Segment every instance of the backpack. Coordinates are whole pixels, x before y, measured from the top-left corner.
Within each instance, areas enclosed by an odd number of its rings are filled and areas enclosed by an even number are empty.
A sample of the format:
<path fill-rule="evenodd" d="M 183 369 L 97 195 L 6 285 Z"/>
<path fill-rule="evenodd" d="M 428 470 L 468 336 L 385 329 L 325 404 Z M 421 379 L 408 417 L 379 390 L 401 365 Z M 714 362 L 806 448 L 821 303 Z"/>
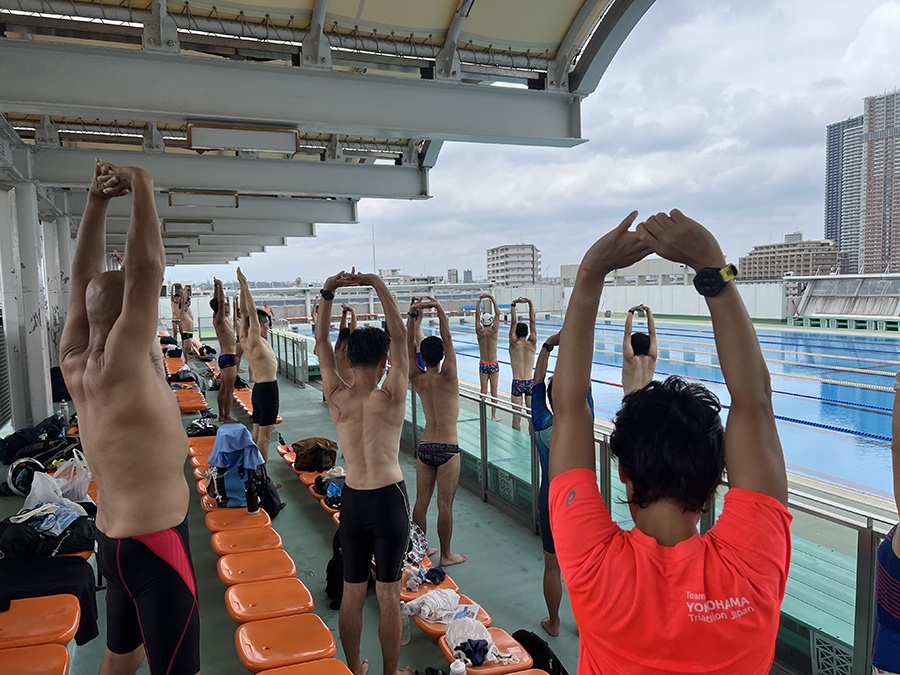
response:
<path fill-rule="evenodd" d="M 171 336 L 162 336 L 159 338 L 161 345 L 177 345 L 177 339 Z"/>
<path fill-rule="evenodd" d="M 167 377 L 167 382 L 172 383 L 180 383 L 191 382 L 199 385 L 199 378 L 192 370 L 186 369 L 181 369 L 172 374 Z"/>
<path fill-rule="evenodd" d="M 270 517 L 273 520 L 287 504 L 281 502 L 273 481 L 267 474 L 264 463 L 255 469 L 248 471 L 248 481 L 256 481 L 257 493 L 259 500 L 260 506 Z"/>
<path fill-rule="evenodd" d="M 325 592 L 328 597 L 332 599 L 330 605 L 332 609 L 340 609 L 343 593 L 344 580 L 343 575 L 343 558 L 340 537 L 340 531 L 339 527 L 333 538 L 333 555 L 327 564 L 326 569 L 326 581 Z"/>
<path fill-rule="evenodd" d="M 13 461 L 25 458 L 31 458 L 37 460 L 45 469 L 50 469 L 54 461 L 71 459 L 75 448 L 80 449 L 80 438 L 72 436 L 61 436 L 63 437 L 50 438 L 28 445 L 19 450 L 14 457 Z"/>
<path fill-rule="evenodd" d="M 217 350 L 208 345 L 202 344 L 199 350 L 199 355 L 202 357 L 210 356 L 214 356 L 217 354 Z"/>
<path fill-rule="evenodd" d="M 185 430 L 188 437 L 201 437 L 216 436 L 219 428 L 208 419 L 201 418 L 190 423 Z"/>
<path fill-rule="evenodd" d="M 32 428 L 25 428 L 15 431 L 0 442 L 0 462 L 8 465 L 18 456 L 21 450 L 27 446 L 38 443 L 43 440 L 57 438 L 63 435 L 63 421 L 57 414 L 47 418 Z"/>
<path fill-rule="evenodd" d="M 568 675 L 567 670 L 552 650 L 547 642 L 533 632 L 525 630 L 517 630 L 512 636 L 531 656 L 534 663 L 532 668 L 544 671 L 550 675 Z"/>
<path fill-rule="evenodd" d="M 167 358 L 175 358 L 182 357 L 183 353 L 182 349 L 181 349 L 176 346 L 169 346 L 164 353 Z"/>
<path fill-rule="evenodd" d="M 334 467 L 337 459 L 337 443 L 329 439 L 320 437 L 312 437 L 293 443 L 292 448 L 296 456 L 294 467 L 297 471 L 308 471 L 319 472 L 326 471 Z"/>
<path fill-rule="evenodd" d="M 0 523 L 0 559 L 7 556 L 28 557 L 61 555 L 89 550 L 93 551 L 97 532 L 94 520 L 86 516 L 81 516 L 73 521 L 60 535 L 54 537 L 39 532 L 26 523 L 11 524 L 8 519 Z"/>

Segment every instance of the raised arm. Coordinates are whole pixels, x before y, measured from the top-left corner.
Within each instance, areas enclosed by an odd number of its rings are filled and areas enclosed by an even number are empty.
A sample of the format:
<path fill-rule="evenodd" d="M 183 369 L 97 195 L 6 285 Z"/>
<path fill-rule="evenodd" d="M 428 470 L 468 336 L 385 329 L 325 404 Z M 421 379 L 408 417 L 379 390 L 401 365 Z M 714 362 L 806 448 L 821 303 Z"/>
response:
<path fill-rule="evenodd" d="M 783 452 L 775 424 L 770 378 L 759 344 L 755 330 L 735 284 L 728 282 L 718 295 L 706 298 L 712 319 L 719 363 L 732 401 L 725 433 L 726 463 L 729 485 L 769 495 L 787 504 L 787 481 Z M 720 269 L 725 266 L 725 258 L 715 237 L 700 224 L 685 216 L 677 209 L 669 215 L 662 213 L 650 218 L 638 228 L 641 238 L 653 251 L 670 260 L 683 263 L 697 270 L 709 267 Z"/>
<path fill-rule="evenodd" d="M 629 309 L 625 321 L 625 327 L 623 335 L 623 360 L 631 360 L 634 356 L 633 348 L 631 343 L 631 339 L 633 327 L 633 318 L 634 312 L 638 310 L 638 305 Z"/>
<path fill-rule="evenodd" d="M 105 189 L 119 194 L 132 194 L 132 212 L 126 240 L 126 253 L 122 268 L 124 275 L 124 291 L 122 311 L 108 337 L 105 351 L 107 363 L 130 364 L 133 354 L 148 350 L 157 339 L 156 328 L 158 321 L 158 299 L 164 277 L 165 257 L 161 234 L 161 227 L 155 203 L 152 177 L 142 169 L 107 165 L 116 178 Z"/>
<path fill-rule="evenodd" d="M 457 370 L 457 360 L 448 318 L 444 309 L 438 300 L 432 297 L 428 296 L 426 302 L 420 303 L 421 309 L 419 309 L 421 321 L 421 310 L 432 308 L 437 312 L 439 323 L 439 330 L 444 352 L 444 360 L 441 369 L 441 373 L 447 377 L 454 378 L 458 377 Z"/>
<path fill-rule="evenodd" d="M 516 304 L 522 299 L 520 298 L 511 302 L 510 316 L 509 339 L 510 343 L 515 342 L 516 338 L 516 334 L 515 332 L 517 321 Z"/>
<path fill-rule="evenodd" d="M 380 277 L 374 274 L 359 275 L 363 284 L 370 285 L 375 289 L 381 304 L 388 330 L 391 336 L 390 351 L 390 361 L 391 367 L 382 385 L 382 391 L 386 391 L 395 396 L 406 397 L 409 372 L 409 360 L 406 331 L 397 300 Z"/>
<path fill-rule="evenodd" d="M 417 362 L 418 345 L 416 340 L 417 326 L 422 317 L 421 303 L 415 302 L 416 298 L 413 298 L 414 302 L 410 305 L 407 318 L 407 327 L 406 336 L 408 359 L 409 380 L 412 381 L 421 374 L 422 371 Z"/>
<path fill-rule="evenodd" d="M 500 321 L 499 316 L 499 306 L 496 300 L 492 295 L 486 296 L 491 300 L 493 308 L 493 313 L 494 321 L 491 327 L 492 333 L 493 331 L 496 335 L 499 331 L 499 325 Z"/>
<path fill-rule="evenodd" d="M 333 300 L 333 295 L 331 300 L 322 297 L 316 308 L 317 317 L 323 317 L 321 321 L 315 320 L 315 332 L 316 348 L 315 352 L 318 357 L 323 386 L 323 393 L 328 401 L 332 395 L 337 389 L 347 387 L 337 370 L 334 348 L 331 342 L 330 333 L 331 326 L 330 322 Z M 339 288 L 346 284 L 346 273 L 343 271 L 327 279 L 322 290 L 332 294 Z M 324 320 L 326 316 L 329 320 Z"/>
<path fill-rule="evenodd" d="M 67 317 L 60 343 L 60 360 L 62 364 L 70 354 L 83 351 L 88 345 L 90 329 L 86 311 L 85 295 L 88 284 L 95 277 L 103 272 L 105 253 L 107 201 L 112 197 L 103 192 L 107 182 L 113 177 L 108 168 L 97 160 L 84 212 L 79 225 L 76 245 L 71 264 L 71 291 L 67 311 Z"/>
<path fill-rule="evenodd" d="M 651 309 L 645 305 L 642 305 L 642 308 L 646 314 L 648 325 L 648 332 L 650 340 L 650 345 L 648 351 L 648 355 L 655 359 L 657 358 L 658 354 L 657 339 L 655 329 L 655 321 Z"/>
<path fill-rule="evenodd" d="M 545 383 L 547 370 L 549 362 L 550 350 L 542 346 L 536 362 L 533 381 L 535 385 Z M 553 334 L 545 341 L 544 345 L 554 348 L 559 345 L 560 333 Z"/>
<path fill-rule="evenodd" d="M 240 300 L 242 311 L 240 327 L 240 340 L 246 345 L 245 348 L 262 340 L 260 332 L 259 318 L 257 314 L 254 300 L 250 291 L 247 279 L 238 266 L 237 271 L 237 276 L 240 286 Z"/>
<path fill-rule="evenodd" d="M 522 297 L 529 307 L 529 324 L 530 330 L 528 340 L 535 344 L 537 343 L 536 318 L 535 310 L 533 301 L 529 298 Z"/>
<path fill-rule="evenodd" d="M 562 386 L 554 387 L 554 426 L 551 440 L 550 467 L 551 479 L 566 471 L 578 468 L 595 469 L 593 418 L 588 402 L 591 366 L 593 356 L 596 318 L 605 276 L 612 270 L 627 267 L 646 256 L 650 251 L 629 228 L 637 216 L 637 212 L 631 212 L 618 226 L 595 243 L 586 253 L 580 266 L 565 317 L 560 339 L 560 348 L 556 363 L 556 374 Z"/>

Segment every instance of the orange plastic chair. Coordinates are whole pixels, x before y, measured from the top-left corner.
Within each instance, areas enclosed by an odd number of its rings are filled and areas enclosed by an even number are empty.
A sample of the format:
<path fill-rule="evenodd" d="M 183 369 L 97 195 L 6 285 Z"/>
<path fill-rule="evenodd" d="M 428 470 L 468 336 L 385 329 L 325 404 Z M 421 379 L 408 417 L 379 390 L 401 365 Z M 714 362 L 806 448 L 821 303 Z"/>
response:
<path fill-rule="evenodd" d="M 209 459 L 211 455 L 211 451 L 206 449 L 198 450 L 191 448 L 189 451 L 191 459 L 192 466 L 196 466 L 198 464 L 207 464 L 209 463 Z M 193 464 L 194 460 L 198 463 Z"/>
<path fill-rule="evenodd" d="M 287 453 L 292 451 L 292 446 L 282 445 L 278 445 L 276 448 L 278 453 L 283 456 Z"/>
<path fill-rule="evenodd" d="M 228 588 L 225 595 L 226 608 L 234 621 L 242 624 L 247 622 L 299 614 L 311 613 L 314 609 L 314 603 L 312 595 L 303 583 L 295 577 L 291 577 L 258 582 L 233 585 Z"/>
<path fill-rule="evenodd" d="M 81 611 L 77 597 L 67 594 L 12 600 L 9 611 L 0 613 L 0 649 L 55 643 L 65 645 L 74 637 L 79 624 Z"/>
<path fill-rule="evenodd" d="M 69 653 L 65 646 L 58 644 L 45 644 L 0 650 L 0 673 L 6 673 L 18 675 L 67 675 L 70 663 Z"/>
<path fill-rule="evenodd" d="M 425 634 L 435 640 L 439 640 L 446 632 L 446 624 L 429 622 L 416 615 L 412 615 L 412 619 Z M 480 608 L 475 618 L 488 628 L 492 626 L 492 618 L 485 612 L 483 608 Z M 460 594 L 460 604 L 473 604 L 472 600 L 464 595 Z"/>
<path fill-rule="evenodd" d="M 194 471 L 193 471 L 195 479 L 200 480 L 205 480 L 206 478 L 205 474 L 205 470 L 206 469 L 202 470 L 199 468 L 194 468 Z"/>
<path fill-rule="evenodd" d="M 292 451 L 288 452 L 280 455 L 283 460 L 289 467 L 293 468 L 294 463 L 296 458 L 296 454 Z"/>
<path fill-rule="evenodd" d="M 203 458 L 196 456 L 191 456 L 190 461 L 191 466 L 194 468 L 209 467 L 208 461 L 209 455 L 204 456 Z"/>
<path fill-rule="evenodd" d="M 352 671 L 342 662 L 336 659 L 322 659 L 313 662 L 298 664 L 270 670 L 263 671 L 261 675 L 352 675 Z"/>
<path fill-rule="evenodd" d="M 339 512 L 332 514 L 332 519 L 336 526 L 337 527 L 341 526 L 340 525 L 340 512 Z"/>
<path fill-rule="evenodd" d="M 309 485 L 308 487 L 309 491 L 313 496 L 315 498 L 320 501 L 324 500 L 325 496 L 320 494 L 315 491 L 314 486 L 315 485 Z"/>
<path fill-rule="evenodd" d="M 216 437 L 214 436 L 198 436 L 194 437 L 190 437 L 189 440 L 190 448 L 195 451 L 200 452 L 211 452 L 214 446 Z"/>
<path fill-rule="evenodd" d="M 410 591 L 406 590 L 406 586 L 407 574 L 404 568 L 401 580 L 401 600 L 404 602 L 409 602 L 417 598 L 426 593 L 439 588 L 452 590 L 458 593 L 459 589 L 456 583 L 448 575 L 441 584 L 436 586 L 432 584 L 428 583 L 421 585 L 417 591 Z"/>
<path fill-rule="evenodd" d="M 88 561 L 95 551 L 89 550 L 84 551 L 76 552 L 64 554 L 59 554 L 55 557 L 80 557 L 85 560 Z"/>
<path fill-rule="evenodd" d="M 333 516 L 339 513 L 339 509 L 334 509 L 328 506 L 323 498 L 319 503 L 322 508 L 330 515 Z"/>
<path fill-rule="evenodd" d="M 229 554 L 219 558 L 217 565 L 218 574 L 221 581 L 228 586 L 243 583 L 249 583 L 296 576 L 296 567 L 290 556 L 280 548 L 253 552 Z"/>
<path fill-rule="evenodd" d="M 201 507 L 204 511 L 208 513 L 212 511 L 220 508 L 216 500 L 207 494 L 202 497 L 201 502 Z"/>
<path fill-rule="evenodd" d="M 528 670 L 533 667 L 533 659 L 520 643 L 515 640 L 506 632 L 498 628 L 489 628 L 492 639 L 500 652 L 514 655 L 519 659 L 517 663 L 500 664 L 495 662 L 476 667 L 467 666 L 467 675 L 500 675 Z M 450 664 L 456 660 L 444 636 L 440 638 L 439 643 L 442 652 Z"/>
<path fill-rule="evenodd" d="M 89 485 L 87 491 L 88 496 L 90 496 L 92 500 L 96 503 L 99 491 L 99 488 L 96 482 L 92 480 Z"/>
<path fill-rule="evenodd" d="M 310 486 L 314 484 L 317 477 L 322 476 L 324 477 L 326 472 L 318 472 L 298 471 L 292 468 L 297 475 L 305 486 Z"/>
<path fill-rule="evenodd" d="M 271 526 L 271 520 L 267 513 L 261 509 L 255 514 L 249 514 L 245 508 L 228 508 L 226 509 L 218 509 L 207 513 L 205 520 L 207 528 L 213 533 L 225 530 L 232 530 Z"/>
<path fill-rule="evenodd" d="M 283 542 L 279 534 L 271 527 L 260 527 L 248 529 L 227 530 L 213 534 L 211 538 L 211 546 L 216 555 L 221 556 L 237 553 L 245 553 L 283 548 Z"/>
<path fill-rule="evenodd" d="M 205 480 L 198 480 L 196 484 L 197 486 L 197 492 L 202 496 L 207 496 L 208 492 L 206 484 L 208 482 Z"/>
<path fill-rule="evenodd" d="M 336 644 L 330 630 L 316 614 L 302 614 L 297 615 L 249 622 L 241 625 L 235 633 L 235 642 L 238 655 L 243 665 L 252 672 L 257 673 L 269 669 L 333 657 L 336 652 Z"/>

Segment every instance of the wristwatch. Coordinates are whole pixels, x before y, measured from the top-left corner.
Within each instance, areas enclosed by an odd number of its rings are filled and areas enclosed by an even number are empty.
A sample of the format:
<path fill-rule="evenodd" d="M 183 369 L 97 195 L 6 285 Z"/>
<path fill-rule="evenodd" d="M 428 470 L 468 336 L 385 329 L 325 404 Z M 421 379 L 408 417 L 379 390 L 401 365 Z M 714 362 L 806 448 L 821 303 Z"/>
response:
<path fill-rule="evenodd" d="M 628 312 L 630 314 L 634 314 L 635 309 L 629 309 Z"/>
<path fill-rule="evenodd" d="M 722 291 L 726 283 L 738 277 L 739 274 L 738 269 L 734 264 L 729 264 L 720 269 L 714 268 L 703 268 L 697 271 L 696 275 L 693 281 L 696 291 L 702 295 L 708 297 L 713 297 Z"/>
<path fill-rule="evenodd" d="M 323 299 L 328 301 L 332 301 L 335 296 L 333 291 L 323 288 L 320 290 L 320 294 Z"/>
<path fill-rule="evenodd" d="M 414 319 L 418 317 L 419 315 L 419 311 L 417 310 L 415 311 L 409 311 L 408 314 L 409 317 Z"/>
<path fill-rule="evenodd" d="M 553 345 L 551 345 L 545 342 L 542 347 L 548 351 L 548 353 L 552 353 L 553 349 Z"/>

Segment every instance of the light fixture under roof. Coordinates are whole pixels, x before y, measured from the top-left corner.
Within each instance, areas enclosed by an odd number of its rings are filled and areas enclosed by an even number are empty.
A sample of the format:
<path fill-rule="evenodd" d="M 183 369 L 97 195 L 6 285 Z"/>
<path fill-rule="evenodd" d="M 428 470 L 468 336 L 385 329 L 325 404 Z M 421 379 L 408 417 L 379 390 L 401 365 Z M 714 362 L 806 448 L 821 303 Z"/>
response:
<path fill-rule="evenodd" d="M 181 236 L 163 236 L 162 241 L 164 246 L 177 246 L 182 245 L 189 246 L 193 244 L 199 244 L 200 238 L 199 236 L 189 236 L 185 237 Z"/>
<path fill-rule="evenodd" d="M 238 150 L 294 154 L 299 151 L 300 143 L 299 132 L 295 129 L 283 129 L 260 127 L 209 125 L 192 123 L 187 125 L 187 143 L 190 148 L 196 150 Z"/>
<path fill-rule="evenodd" d="M 209 234 L 214 232 L 214 225 L 212 220 L 170 220 L 168 219 L 163 221 L 163 234 Z"/>
<path fill-rule="evenodd" d="M 205 207 L 238 208 L 239 204 L 239 197 L 237 193 L 233 192 L 195 191 L 169 191 L 168 196 L 169 206 L 176 207 Z"/>

